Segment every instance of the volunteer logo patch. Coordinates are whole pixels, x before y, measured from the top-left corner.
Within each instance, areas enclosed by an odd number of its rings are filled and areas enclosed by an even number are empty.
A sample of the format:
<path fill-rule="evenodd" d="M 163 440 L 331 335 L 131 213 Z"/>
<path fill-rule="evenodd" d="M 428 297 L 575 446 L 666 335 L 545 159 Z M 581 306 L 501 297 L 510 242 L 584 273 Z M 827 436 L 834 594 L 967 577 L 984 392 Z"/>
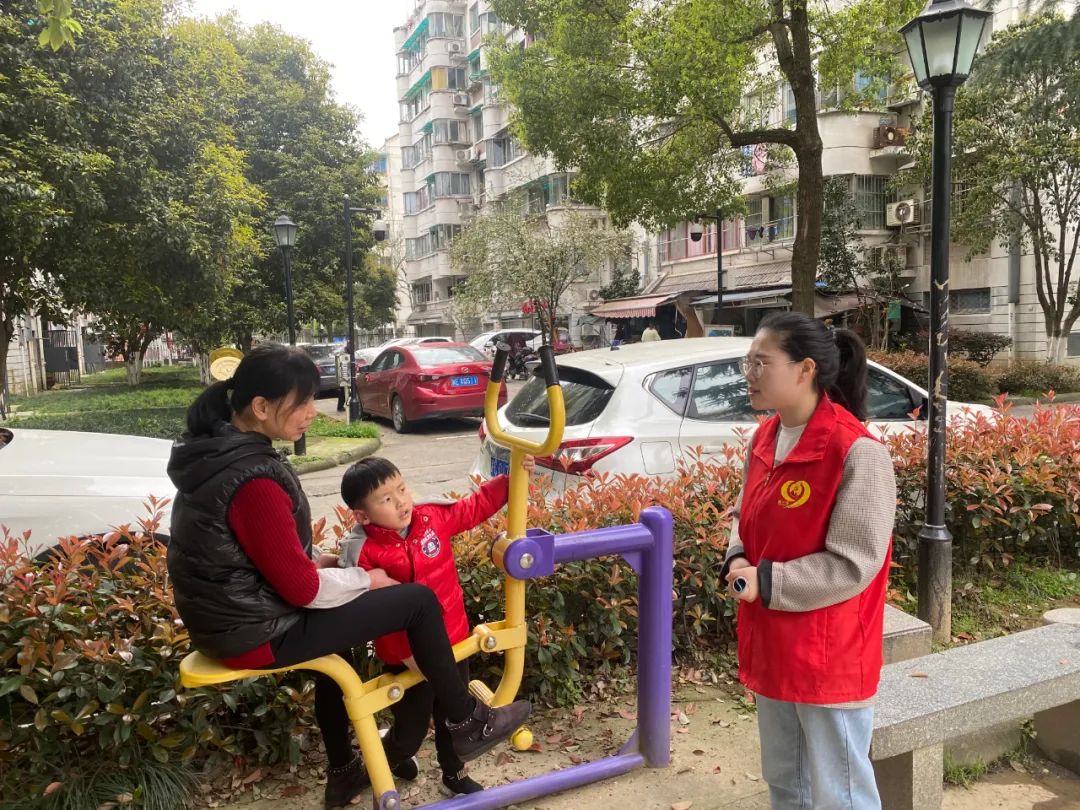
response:
<path fill-rule="evenodd" d="M 809 483 L 805 481 L 786 481 L 781 488 L 779 505 L 784 508 L 791 509 L 797 508 L 807 503 L 810 497 L 811 491 Z"/>

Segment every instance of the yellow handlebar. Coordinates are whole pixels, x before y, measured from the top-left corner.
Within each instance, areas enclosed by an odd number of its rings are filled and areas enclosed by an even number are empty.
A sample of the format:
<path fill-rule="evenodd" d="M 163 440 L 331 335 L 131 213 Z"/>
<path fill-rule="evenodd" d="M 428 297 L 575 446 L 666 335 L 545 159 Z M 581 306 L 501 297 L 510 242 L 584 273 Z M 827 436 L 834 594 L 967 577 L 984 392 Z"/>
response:
<path fill-rule="evenodd" d="M 544 442 L 534 442 L 508 433 L 500 427 L 497 416 L 499 395 L 509 350 L 505 345 L 498 347 L 485 397 L 485 423 L 487 432 L 493 441 L 510 449 L 508 512 L 507 533 L 493 548 L 493 561 L 503 569 L 502 556 L 510 542 L 525 536 L 529 489 L 529 481 L 522 464 L 526 455 L 545 456 L 555 453 L 562 441 L 566 415 L 562 389 L 559 383 L 552 348 L 546 344 L 540 348 L 541 365 L 545 379 L 549 414 L 548 432 Z M 515 699 L 523 676 L 524 646 L 505 649 L 503 674 L 492 705 L 506 705 Z M 506 628 L 525 627 L 525 582 L 507 575 L 505 582 L 506 607 L 504 624 Z"/>

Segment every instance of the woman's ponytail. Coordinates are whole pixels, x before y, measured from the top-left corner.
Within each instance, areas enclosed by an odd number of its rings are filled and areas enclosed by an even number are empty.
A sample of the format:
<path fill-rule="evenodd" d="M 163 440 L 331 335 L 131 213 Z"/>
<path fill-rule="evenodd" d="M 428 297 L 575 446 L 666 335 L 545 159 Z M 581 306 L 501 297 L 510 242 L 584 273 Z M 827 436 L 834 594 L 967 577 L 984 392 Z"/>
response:
<path fill-rule="evenodd" d="M 830 399 L 844 407 L 857 418 L 865 421 L 867 417 L 867 364 L 864 344 L 857 334 L 847 329 L 834 329 L 833 334 L 839 354 L 839 366 L 835 381 L 826 390 Z"/>
<path fill-rule="evenodd" d="M 784 312 L 768 316 L 758 328 L 776 334 L 781 349 L 794 361 L 801 361 L 807 358 L 814 360 L 816 367 L 815 388 L 861 420 L 867 419 L 867 363 L 864 345 L 859 336 L 848 329 L 830 329 L 821 321 L 802 313 Z"/>
<path fill-rule="evenodd" d="M 192 404 L 188 410 L 186 419 L 188 432 L 194 436 L 203 436 L 211 434 L 215 425 L 220 422 L 227 422 L 231 419 L 232 411 L 229 402 L 229 392 L 232 387 L 231 379 L 213 383 L 204 390 Z"/>

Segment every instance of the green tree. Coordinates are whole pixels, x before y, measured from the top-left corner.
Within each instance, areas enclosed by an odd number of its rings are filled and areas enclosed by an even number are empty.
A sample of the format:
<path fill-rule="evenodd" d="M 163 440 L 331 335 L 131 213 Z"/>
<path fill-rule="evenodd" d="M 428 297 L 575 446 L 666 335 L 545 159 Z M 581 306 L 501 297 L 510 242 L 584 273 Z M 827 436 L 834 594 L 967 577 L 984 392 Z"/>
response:
<path fill-rule="evenodd" d="M 23 316 L 44 314 L 57 321 L 63 317 L 42 256 L 55 229 L 70 215 L 69 199 L 86 191 L 93 178 L 100 175 L 109 165 L 108 159 L 89 144 L 80 132 L 80 100 L 69 92 L 62 67 L 50 53 L 39 50 L 26 34 L 28 22 L 37 11 L 34 2 L 18 2 L 5 5 L 0 13 L 0 401 L 7 376 L 8 350 L 18 322 Z"/>
<path fill-rule="evenodd" d="M 617 261 L 614 272 L 610 283 L 599 290 L 600 297 L 605 300 L 609 300 L 633 296 L 639 293 L 641 286 L 640 274 L 637 268 L 633 266 L 627 261 Z"/>
<path fill-rule="evenodd" d="M 308 43 L 268 24 L 245 29 L 233 18 L 222 18 L 221 22 L 230 28 L 242 61 L 243 88 L 236 127 L 239 144 L 248 155 L 247 177 L 267 195 L 259 214 L 262 227 L 256 231 L 263 248 L 233 300 L 232 320 L 237 344 L 246 348 L 253 333 L 286 330 L 282 262 L 269 227 L 278 214 L 287 213 L 298 225 L 297 241 L 291 258 L 297 322 L 314 320 L 327 325 L 345 324 L 344 232 L 343 197 L 348 193 L 354 206 L 376 204 L 380 181 L 369 169 L 376 157 L 358 137 L 359 114 L 333 100 L 329 66 L 313 53 Z M 357 323 L 384 323 L 393 313 L 394 299 L 366 296 L 380 282 L 370 263 L 359 260 L 361 253 L 371 250 L 374 241 L 362 220 L 357 219 L 354 228 L 354 298 L 363 317 Z"/>
<path fill-rule="evenodd" d="M 1067 338 L 1080 315 L 1079 270 L 1076 265 L 1080 243 L 1080 115 L 1080 51 L 1073 46 L 1072 32 L 1077 23 L 1052 14 L 1042 14 L 1017 24 L 996 35 L 976 63 L 972 77 L 957 93 L 955 120 L 954 174 L 964 193 L 954 195 L 953 237 L 978 253 L 1018 236 L 1023 249 L 1034 256 L 1036 293 L 1043 314 L 1047 361 L 1061 361 L 1066 350 Z M 918 164 L 909 180 L 926 183 L 930 180 L 931 128 L 923 125 L 912 145 Z"/>
<path fill-rule="evenodd" d="M 545 216 L 522 217 L 518 205 L 507 204 L 471 219 L 450 245 L 451 265 L 468 278 L 455 289 L 452 306 L 456 319 L 476 318 L 491 310 L 517 309 L 525 301 L 532 302 L 545 342 L 551 341 L 563 296 L 573 284 L 587 280 L 608 263 L 624 260 L 634 245 L 629 232 L 608 228 L 602 219 L 573 210 L 555 227 Z"/>
<path fill-rule="evenodd" d="M 792 257 L 793 308 L 811 313 L 819 252 L 823 188 L 822 145 L 817 119 L 819 77 L 823 88 L 852 88 L 841 103 L 852 107 L 870 103 L 896 70 L 902 45 L 895 31 L 922 6 L 921 0 L 860 0 L 835 6 L 796 0 L 751 1 L 679 0 L 661 3 L 616 0 L 492 0 L 498 17 L 536 37 L 526 49 L 509 43 L 494 52 L 493 73 L 514 110 L 516 128 L 529 150 L 551 155 L 560 168 L 579 172 L 575 191 L 584 201 L 606 208 L 618 225 L 635 220 L 649 227 L 666 227 L 706 210 L 738 211 L 742 192 L 743 148 L 769 144 L 793 156 L 796 164 L 798 223 Z M 780 83 L 789 88 L 794 102 L 793 124 L 770 124 L 766 115 Z M 861 94 L 853 92 L 857 72 L 868 80 Z"/>
<path fill-rule="evenodd" d="M 68 303 L 95 316 L 98 330 L 114 350 L 124 356 L 130 384 L 139 383 L 143 357 L 150 343 L 166 329 L 183 329 L 199 339 L 201 331 L 220 321 L 238 269 L 250 262 L 260 248 L 253 235 L 252 214 L 262 195 L 244 176 L 246 161 L 229 124 L 236 115 L 241 60 L 222 30 L 210 22 L 170 21 L 175 9 L 159 0 L 103 0 L 78 9 L 85 32 L 67 81 L 72 93 L 88 103 L 83 114 L 86 135 L 110 161 L 109 170 L 96 178 L 92 193 L 73 200 L 72 216 L 51 242 L 50 266 Z"/>

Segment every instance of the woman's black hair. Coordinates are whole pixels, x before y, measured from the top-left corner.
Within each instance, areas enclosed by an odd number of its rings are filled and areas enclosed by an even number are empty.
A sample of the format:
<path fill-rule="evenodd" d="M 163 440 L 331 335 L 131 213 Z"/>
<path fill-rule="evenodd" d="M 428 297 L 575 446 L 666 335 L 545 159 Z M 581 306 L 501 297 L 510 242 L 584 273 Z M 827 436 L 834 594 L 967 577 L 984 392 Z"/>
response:
<path fill-rule="evenodd" d="M 212 383 L 190 406 L 187 413 L 187 425 L 190 435 L 210 435 L 217 423 L 229 421 L 234 414 L 244 412 L 259 395 L 273 403 L 289 396 L 297 406 L 320 391 L 320 372 L 311 358 L 302 349 L 274 344 L 264 344 L 253 349 L 240 361 L 231 379 Z"/>
<path fill-rule="evenodd" d="M 781 348 L 794 362 L 810 358 L 816 363 L 815 386 L 818 392 L 827 394 L 830 399 L 845 408 L 861 421 L 867 419 L 867 364 L 864 344 L 858 335 L 848 329 L 832 329 L 819 320 L 802 313 L 782 312 L 770 315 L 759 325 L 759 331 L 766 330 L 776 335 Z"/>

